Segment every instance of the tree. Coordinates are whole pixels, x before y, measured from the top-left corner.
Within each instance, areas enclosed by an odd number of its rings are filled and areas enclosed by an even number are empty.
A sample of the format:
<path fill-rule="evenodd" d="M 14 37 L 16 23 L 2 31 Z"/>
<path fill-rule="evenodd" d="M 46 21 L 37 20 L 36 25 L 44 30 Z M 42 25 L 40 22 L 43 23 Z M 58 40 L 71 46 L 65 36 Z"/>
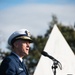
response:
<path fill-rule="evenodd" d="M 73 26 L 67 25 L 69 26 L 63 25 L 63 24 L 58 22 L 58 17 L 57 19 L 56 15 L 52 15 L 52 19 L 50 23 L 49 22 L 49 27 L 46 32 L 43 36 L 39 35 L 36 37 L 32 36 L 32 38 L 34 42 L 31 48 L 30 47 L 30 52 L 29 56 L 25 57 L 25 61 L 28 67 L 28 69 L 30 73 L 30 75 L 32 75 L 34 72 L 36 66 L 38 62 L 41 55 L 41 53 L 43 50 L 45 46 L 51 32 L 54 25 L 56 24 L 65 38 L 68 43 L 72 49 L 75 54 L 75 30 Z M 74 24 L 74 26 L 75 26 L 75 25 Z"/>
<path fill-rule="evenodd" d="M 44 36 L 48 38 L 50 33 L 51 33 L 52 29 L 56 23 L 57 26 L 58 22 L 58 17 L 57 19 L 56 15 L 53 14 L 52 16 L 52 20 L 49 24 L 49 28 L 44 35 Z"/>
<path fill-rule="evenodd" d="M 68 43 L 72 49 L 75 54 L 75 31 L 73 26 L 67 25 L 69 26 L 64 25 L 61 23 L 59 23 L 57 18 L 54 14 L 52 17 L 52 20 L 49 24 L 49 28 L 44 35 L 44 36 L 39 35 L 36 37 L 32 36 L 32 37 L 34 41 L 33 48 L 31 50 L 29 59 L 30 61 L 30 64 L 27 65 L 33 65 L 28 67 L 31 67 L 33 70 L 34 68 L 33 73 L 38 62 L 41 55 L 40 53 L 42 52 L 47 41 L 51 32 L 54 25 L 56 24 L 65 38 Z M 30 60 L 30 59 L 31 59 L 32 60 Z M 34 61 L 34 62 L 33 63 L 33 61 Z"/>
<path fill-rule="evenodd" d="M 75 31 L 73 26 L 66 26 L 58 25 L 58 27 L 65 38 L 72 50 L 73 50 L 73 51 L 75 55 Z"/>
<path fill-rule="evenodd" d="M 54 26 L 56 24 L 65 38 L 68 43 L 72 49 L 75 55 L 75 29 L 74 31 L 75 22 L 74 25 L 67 25 L 69 26 L 63 25 L 63 24 L 58 22 L 58 18 L 54 15 L 52 17 L 52 20 L 49 24 L 49 28 L 45 34 L 45 38 L 46 36 L 48 38 L 52 30 L 52 29 Z"/>

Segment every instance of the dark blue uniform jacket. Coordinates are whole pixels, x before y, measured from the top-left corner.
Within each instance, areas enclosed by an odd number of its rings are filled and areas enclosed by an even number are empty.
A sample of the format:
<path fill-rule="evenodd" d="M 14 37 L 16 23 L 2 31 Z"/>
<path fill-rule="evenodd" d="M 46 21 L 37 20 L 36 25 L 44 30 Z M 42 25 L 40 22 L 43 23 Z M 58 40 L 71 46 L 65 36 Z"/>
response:
<path fill-rule="evenodd" d="M 22 63 L 17 56 L 13 53 L 12 52 L 9 56 L 4 59 L 0 67 L 0 75 L 29 75 L 27 70 L 25 66 L 25 65 L 22 64 Z"/>

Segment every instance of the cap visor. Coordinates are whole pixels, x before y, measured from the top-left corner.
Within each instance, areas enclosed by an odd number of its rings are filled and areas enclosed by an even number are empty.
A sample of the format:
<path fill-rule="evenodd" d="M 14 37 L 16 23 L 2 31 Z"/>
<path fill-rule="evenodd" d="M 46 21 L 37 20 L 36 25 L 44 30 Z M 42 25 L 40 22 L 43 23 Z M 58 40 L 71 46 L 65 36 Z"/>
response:
<path fill-rule="evenodd" d="M 20 39 L 29 41 L 31 43 L 34 41 L 29 37 L 23 36 L 19 36 L 21 37 L 17 37 L 16 40 Z"/>

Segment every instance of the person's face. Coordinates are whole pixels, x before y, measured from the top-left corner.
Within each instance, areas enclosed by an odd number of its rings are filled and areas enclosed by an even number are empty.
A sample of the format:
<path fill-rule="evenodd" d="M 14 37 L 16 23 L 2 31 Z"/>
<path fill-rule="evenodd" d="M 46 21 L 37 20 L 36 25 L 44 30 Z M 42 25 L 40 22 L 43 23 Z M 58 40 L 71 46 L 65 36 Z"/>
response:
<path fill-rule="evenodd" d="M 20 56 L 24 56 L 29 54 L 30 42 L 25 40 L 18 40 L 14 43 L 16 50 L 19 52 L 17 52 Z"/>

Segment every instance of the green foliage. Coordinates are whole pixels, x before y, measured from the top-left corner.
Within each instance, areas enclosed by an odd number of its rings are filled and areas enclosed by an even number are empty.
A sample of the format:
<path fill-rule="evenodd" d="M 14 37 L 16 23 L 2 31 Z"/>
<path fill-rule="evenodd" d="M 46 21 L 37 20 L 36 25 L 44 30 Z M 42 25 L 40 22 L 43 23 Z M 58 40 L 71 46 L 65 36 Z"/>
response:
<path fill-rule="evenodd" d="M 65 38 L 69 45 L 75 54 L 75 31 L 73 27 L 71 26 L 64 26 L 58 25 L 58 27 Z"/>
<path fill-rule="evenodd" d="M 57 17 L 54 15 L 52 16 L 52 20 L 49 25 L 49 28 L 44 35 L 45 36 L 40 36 L 38 35 L 37 37 L 33 37 L 32 35 L 32 37 L 34 41 L 33 47 L 30 52 L 30 58 L 32 58 L 32 59 L 29 65 L 32 65 L 32 67 L 30 68 L 35 69 L 36 66 L 38 62 L 41 55 L 40 53 L 41 53 L 45 46 L 51 32 L 54 25 L 56 24 L 65 38 L 68 43 L 72 49 L 75 54 L 75 32 L 74 27 L 68 25 L 68 26 L 61 24 L 63 23 L 58 23 Z M 34 59 L 35 62 L 33 62 Z M 29 60 L 30 60 L 30 59 L 29 58 Z M 34 71 L 34 70 L 33 69 L 33 71 Z"/>
<path fill-rule="evenodd" d="M 25 56 L 26 62 L 27 66 L 28 64 L 28 69 L 31 75 L 33 73 L 38 62 L 40 58 L 41 54 L 40 54 L 43 50 L 45 46 L 51 32 L 54 25 L 56 24 L 65 38 L 68 43 L 72 49 L 75 54 L 75 31 L 73 26 L 67 25 L 69 26 L 64 25 L 61 23 L 59 23 L 57 17 L 54 15 L 52 15 L 52 19 L 50 23 L 49 22 L 49 27 L 45 34 L 43 36 L 39 35 L 36 37 L 32 36 L 33 42 L 34 42 L 32 47 L 30 49 L 30 55 L 26 57 Z"/>
<path fill-rule="evenodd" d="M 28 64 L 29 70 L 31 69 L 35 69 L 36 66 L 40 58 L 41 54 L 42 50 L 43 51 L 45 44 L 47 40 L 47 38 L 45 38 L 42 36 L 37 36 L 36 38 L 32 36 L 33 42 L 34 40 L 33 47 L 32 49 L 31 47 L 30 54 L 27 58 L 28 61 L 29 59 L 30 63 Z M 34 72 L 34 71 L 33 70 L 33 72 Z"/>

